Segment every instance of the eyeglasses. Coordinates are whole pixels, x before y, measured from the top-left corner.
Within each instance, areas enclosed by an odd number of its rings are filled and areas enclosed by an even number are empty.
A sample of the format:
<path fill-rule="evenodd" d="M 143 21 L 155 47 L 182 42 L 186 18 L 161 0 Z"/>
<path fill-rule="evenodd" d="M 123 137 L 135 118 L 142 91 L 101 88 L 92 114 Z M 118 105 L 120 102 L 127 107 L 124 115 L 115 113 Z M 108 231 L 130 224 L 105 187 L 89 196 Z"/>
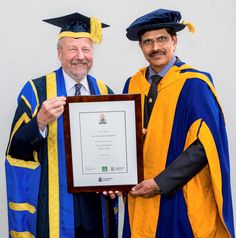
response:
<path fill-rule="evenodd" d="M 145 47 L 153 47 L 156 42 L 159 46 L 162 46 L 166 44 L 170 39 L 170 37 L 166 36 L 159 36 L 159 37 L 152 39 L 146 39 L 142 41 L 141 40 L 141 44 Z"/>

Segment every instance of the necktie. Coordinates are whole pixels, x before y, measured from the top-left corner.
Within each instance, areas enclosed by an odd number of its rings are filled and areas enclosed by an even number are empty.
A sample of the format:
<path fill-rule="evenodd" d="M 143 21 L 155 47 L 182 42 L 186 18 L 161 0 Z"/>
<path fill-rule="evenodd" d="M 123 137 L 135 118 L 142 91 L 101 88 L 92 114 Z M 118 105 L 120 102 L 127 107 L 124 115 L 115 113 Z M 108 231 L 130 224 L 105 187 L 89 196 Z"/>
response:
<path fill-rule="evenodd" d="M 156 100 L 158 92 L 157 94 L 157 86 L 159 82 L 162 78 L 161 76 L 157 75 L 153 75 L 151 78 L 152 82 L 148 93 L 147 100 L 148 117 L 150 118 L 152 110 Z"/>
<path fill-rule="evenodd" d="M 81 90 L 82 84 L 81 83 L 77 83 L 76 85 L 75 83 L 75 96 L 81 95 Z"/>

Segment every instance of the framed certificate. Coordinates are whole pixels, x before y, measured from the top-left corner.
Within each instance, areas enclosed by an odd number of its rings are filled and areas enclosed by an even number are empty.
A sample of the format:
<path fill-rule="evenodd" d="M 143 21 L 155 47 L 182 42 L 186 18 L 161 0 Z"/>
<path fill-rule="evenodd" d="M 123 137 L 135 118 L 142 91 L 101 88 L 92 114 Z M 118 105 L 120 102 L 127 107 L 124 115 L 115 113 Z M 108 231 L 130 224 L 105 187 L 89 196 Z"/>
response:
<path fill-rule="evenodd" d="M 143 180 L 143 144 L 142 129 L 141 106 L 141 98 L 140 94 L 127 94 L 125 95 L 80 96 L 67 97 L 64 114 L 64 126 L 68 188 L 68 192 L 87 192 L 116 191 L 129 191 L 131 187 Z"/>

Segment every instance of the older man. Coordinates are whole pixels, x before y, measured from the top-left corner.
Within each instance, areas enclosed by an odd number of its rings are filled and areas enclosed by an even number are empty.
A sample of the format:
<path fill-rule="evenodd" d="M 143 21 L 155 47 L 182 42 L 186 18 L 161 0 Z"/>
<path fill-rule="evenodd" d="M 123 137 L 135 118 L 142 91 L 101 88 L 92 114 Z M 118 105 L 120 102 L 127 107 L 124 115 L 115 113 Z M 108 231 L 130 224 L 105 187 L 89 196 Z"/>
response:
<path fill-rule="evenodd" d="M 47 75 L 27 82 L 20 93 L 18 99 L 18 105 L 12 126 L 10 140 L 7 150 L 6 167 L 9 221 L 9 228 L 11 237 L 63 238 L 80 237 L 108 237 L 105 221 L 106 211 L 101 207 L 102 199 L 100 194 L 92 193 L 70 194 L 67 190 L 63 122 L 63 114 L 66 96 L 80 95 L 94 95 L 107 94 L 112 92 L 102 81 L 98 81 L 88 73 L 93 63 L 93 44 L 101 42 L 102 27 L 109 27 L 92 17 L 87 17 L 77 12 L 66 16 L 45 20 L 45 21 L 61 28 L 58 43 L 58 56 L 62 67 Z"/>
<path fill-rule="evenodd" d="M 181 61 L 175 54 L 177 43 L 177 32 L 187 27 L 193 32 L 195 26 L 186 22 L 180 22 L 182 16 L 178 11 L 159 9 L 136 19 L 127 29 L 127 38 L 133 41 L 138 41 L 144 56 L 149 63 L 148 67 L 141 68 L 135 75 L 128 79 L 124 89 L 124 93 L 138 93 L 142 94 L 143 130 L 145 135 L 144 148 L 144 181 L 133 187 L 128 197 L 126 206 L 124 232 L 123 237 L 145 238 L 185 238 L 196 237 L 200 238 L 227 237 L 234 237 L 234 232 L 230 182 L 228 146 L 223 113 L 212 82 L 211 74 L 200 71 Z"/>

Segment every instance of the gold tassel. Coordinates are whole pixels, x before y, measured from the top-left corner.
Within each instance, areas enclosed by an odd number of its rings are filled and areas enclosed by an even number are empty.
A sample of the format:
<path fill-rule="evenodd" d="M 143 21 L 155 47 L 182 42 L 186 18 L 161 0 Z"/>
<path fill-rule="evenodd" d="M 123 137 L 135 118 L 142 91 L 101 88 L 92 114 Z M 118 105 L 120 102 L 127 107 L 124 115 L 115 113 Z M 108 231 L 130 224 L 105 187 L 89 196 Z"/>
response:
<path fill-rule="evenodd" d="M 195 27 L 192 23 L 185 21 L 183 21 L 182 24 L 186 25 L 188 28 L 189 32 L 194 33 L 196 31 Z"/>
<path fill-rule="evenodd" d="M 102 26 L 101 21 L 100 21 L 97 19 L 93 17 L 90 17 L 90 31 L 91 37 L 93 41 L 93 42 L 98 44 L 101 43 L 102 39 Z"/>

